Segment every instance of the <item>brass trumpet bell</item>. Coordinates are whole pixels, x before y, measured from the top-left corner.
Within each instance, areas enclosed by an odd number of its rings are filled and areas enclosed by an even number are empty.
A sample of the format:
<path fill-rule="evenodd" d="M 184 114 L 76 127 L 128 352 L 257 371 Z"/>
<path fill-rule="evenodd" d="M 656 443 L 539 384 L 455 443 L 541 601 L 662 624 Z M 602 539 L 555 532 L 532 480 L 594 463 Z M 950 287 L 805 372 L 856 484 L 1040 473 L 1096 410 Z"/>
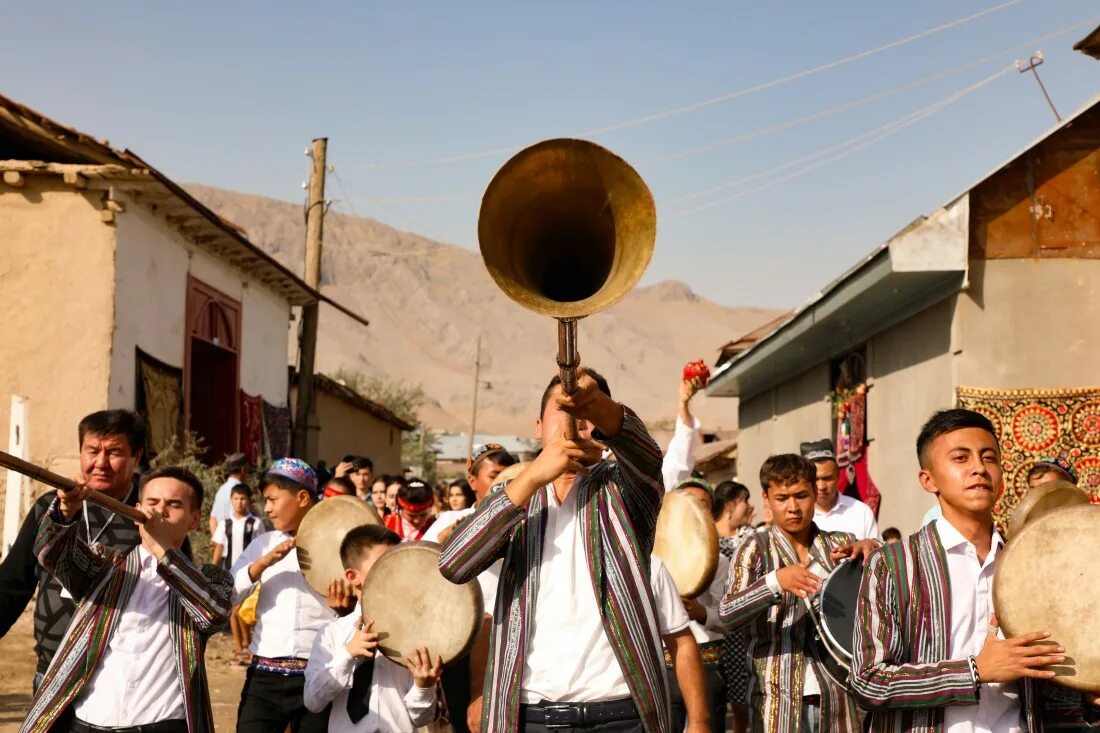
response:
<path fill-rule="evenodd" d="M 529 310 L 560 319 L 578 319 L 602 310 L 617 302 L 640 280 L 653 254 L 656 231 L 656 212 L 652 194 L 638 173 L 626 162 L 603 147 L 587 141 L 563 138 L 543 141 L 518 152 L 494 175 L 483 197 L 477 226 L 481 253 L 489 273 L 504 293 Z"/>

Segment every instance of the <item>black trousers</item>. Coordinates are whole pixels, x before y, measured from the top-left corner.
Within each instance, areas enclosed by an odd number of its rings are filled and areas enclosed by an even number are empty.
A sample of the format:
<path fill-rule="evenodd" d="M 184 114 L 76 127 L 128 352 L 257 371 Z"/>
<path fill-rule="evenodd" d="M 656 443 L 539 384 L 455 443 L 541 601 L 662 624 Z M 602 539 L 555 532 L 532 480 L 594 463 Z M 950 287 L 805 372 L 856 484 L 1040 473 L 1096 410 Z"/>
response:
<path fill-rule="evenodd" d="M 329 713 L 328 707 L 321 713 L 311 713 L 305 708 L 303 698 L 304 676 L 289 676 L 259 671 L 249 668 L 243 688 L 238 713 L 236 729 L 238 733 L 281 733 L 289 723 L 295 733 L 327 733 Z"/>
<path fill-rule="evenodd" d="M 710 718 L 710 726 L 712 733 L 723 733 L 726 729 L 726 698 L 725 683 L 716 666 L 705 666 L 704 671 L 706 687 L 706 697 Z M 670 690 L 672 721 L 672 731 L 682 731 L 686 723 L 686 710 L 682 694 L 672 669 L 665 668 Z"/>
<path fill-rule="evenodd" d="M 471 701 L 470 680 L 470 659 L 468 655 L 444 667 L 441 681 L 451 725 L 455 733 L 469 733 L 467 722 L 467 709 Z"/>

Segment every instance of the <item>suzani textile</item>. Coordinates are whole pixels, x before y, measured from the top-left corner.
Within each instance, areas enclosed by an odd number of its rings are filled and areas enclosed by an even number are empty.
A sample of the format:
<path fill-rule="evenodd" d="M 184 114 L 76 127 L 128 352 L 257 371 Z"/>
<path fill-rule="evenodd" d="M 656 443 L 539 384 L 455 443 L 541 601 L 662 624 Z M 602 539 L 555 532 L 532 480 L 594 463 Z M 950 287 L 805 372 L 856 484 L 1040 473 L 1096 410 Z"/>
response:
<path fill-rule="evenodd" d="M 1094 502 L 1100 502 L 1100 387 L 1062 390 L 994 390 L 958 387 L 958 406 L 981 413 L 993 422 L 1001 445 L 1006 491 L 995 509 L 995 517 L 1002 526 L 1007 512 L 1014 508 L 1027 490 L 1027 473 L 1034 464 L 1043 458 L 1064 457 L 1079 474 L 1079 486 L 1087 491 Z"/>

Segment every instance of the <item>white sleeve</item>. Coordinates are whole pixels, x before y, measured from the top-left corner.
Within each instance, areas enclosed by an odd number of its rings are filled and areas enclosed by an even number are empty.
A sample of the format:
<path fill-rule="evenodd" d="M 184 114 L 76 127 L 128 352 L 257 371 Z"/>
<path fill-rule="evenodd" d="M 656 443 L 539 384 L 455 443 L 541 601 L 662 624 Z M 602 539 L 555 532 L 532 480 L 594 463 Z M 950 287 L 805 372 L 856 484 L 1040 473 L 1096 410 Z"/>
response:
<path fill-rule="evenodd" d="M 222 545 L 224 548 L 228 543 L 225 529 L 225 525 L 224 521 L 219 521 L 211 540 L 212 544 Z"/>
<path fill-rule="evenodd" d="M 339 631 L 339 621 L 334 621 L 327 624 L 316 637 L 307 663 L 303 693 L 304 705 L 312 712 L 319 713 L 342 691 L 351 688 L 358 661 L 347 652 L 346 641 L 336 638 Z"/>
<path fill-rule="evenodd" d="M 870 507 L 865 504 L 866 513 L 865 518 L 865 539 L 881 539 L 881 534 L 873 512 Z"/>
<path fill-rule="evenodd" d="M 219 526 L 225 520 L 229 510 L 231 489 L 225 489 L 220 486 L 216 493 L 211 509 L 210 516 L 218 521 Z"/>
<path fill-rule="evenodd" d="M 690 477 L 695 465 L 695 455 L 700 439 L 701 421 L 695 417 L 693 426 L 688 426 L 677 417 L 674 434 L 670 441 L 662 462 L 662 474 L 665 491 L 671 491 L 676 485 Z"/>
<path fill-rule="evenodd" d="M 252 541 L 242 552 L 232 567 L 230 571 L 234 581 L 234 592 L 233 605 L 241 603 L 252 591 L 258 581 L 251 580 L 249 573 L 249 566 L 265 554 L 267 549 L 267 543 L 263 541 Z"/>
<path fill-rule="evenodd" d="M 667 568 L 661 560 L 655 556 L 651 556 L 651 583 L 654 594 L 659 627 L 659 635 L 664 636 L 678 632 L 688 627 L 690 620 L 678 593 L 671 575 Z"/>
<path fill-rule="evenodd" d="M 404 697 L 404 704 L 412 721 L 413 725 L 419 727 L 427 725 L 436 719 L 437 710 L 436 701 L 438 685 L 425 688 L 418 687 L 407 669 L 400 667 L 408 684 L 408 689 Z M 464 712 L 455 711 L 464 716 Z"/>

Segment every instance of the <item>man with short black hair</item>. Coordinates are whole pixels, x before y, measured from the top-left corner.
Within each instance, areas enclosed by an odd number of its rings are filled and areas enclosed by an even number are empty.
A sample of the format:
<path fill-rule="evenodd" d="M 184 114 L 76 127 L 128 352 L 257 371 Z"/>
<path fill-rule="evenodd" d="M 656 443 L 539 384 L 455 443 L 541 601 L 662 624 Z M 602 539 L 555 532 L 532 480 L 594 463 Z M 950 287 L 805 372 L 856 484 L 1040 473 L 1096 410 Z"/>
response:
<path fill-rule="evenodd" d="M 21 730 L 26 733 L 43 733 L 57 726 L 74 733 L 133 733 L 205 733 L 214 729 L 203 659 L 207 638 L 227 623 L 233 582 L 226 571 L 211 564 L 196 569 L 180 550 L 189 532 L 200 527 L 203 485 L 191 472 L 179 467 L 160 467 L 146 473 L 141 482 L 138 509 L 145 517 L 137 527 L 142 541 L 136 549 L 94 548 L 81 534 L 80 514 L 94 488 L 84 483 L 69 491 L 59 490 L 40 526 L 35 543 L 40 563 L 77 599 L 78 607 L 62 646 L 47 669 Z"/>
<path fill-rule="evenodd" d="M 1044 457 L 1030 468 L 1027 475 L 1027 484 L 1030 489 L 1045 483 L 1061 480 L 1077 486 L 1078 476 L 1076 471 L 1070 463 L 1064 458 L 1060 457 Z"/>
<path fill-rule="evenodd" d="M 832 440 L 824 439 L 819 441 L 802 443 L 800 449 L 801 455 L 814 464 L 816 471 L 814 524 L 820 529 L 832 532 L 849 532 L 858 540 L 879 538 L 879 530 L 874 514 L 868 505 L 854 498 L 838 492 L 840 473 Z"/>
<path fill-rule="evenodd" d="M 0 637 L 4 636 L 21 614 L 37 589 L 38 593 L 34 616 L 35 649 L 37 656 L 35 688 L 45 672 L 69 625 L 75 606 L 72 595 L 40 565 L 34 551 L 34 542 L 40 525 L 56 495 L 56 491 L 48 491 L 38 498 L 25 518 L 15 541 L 0 567 Z M 80 480 L 91 488 L 132 506 L 137 502 L 137 492 L 133 480 L 146 440 L 146 425 L 139 414 L 125 410 L 104 410 L 87 415 L 78 425 Z M 140 535 L 133 522 L 95 504 L 89 504 L 83 515 L 82 528 L 85 542 L 124 552 L 141 543 Z"/>

